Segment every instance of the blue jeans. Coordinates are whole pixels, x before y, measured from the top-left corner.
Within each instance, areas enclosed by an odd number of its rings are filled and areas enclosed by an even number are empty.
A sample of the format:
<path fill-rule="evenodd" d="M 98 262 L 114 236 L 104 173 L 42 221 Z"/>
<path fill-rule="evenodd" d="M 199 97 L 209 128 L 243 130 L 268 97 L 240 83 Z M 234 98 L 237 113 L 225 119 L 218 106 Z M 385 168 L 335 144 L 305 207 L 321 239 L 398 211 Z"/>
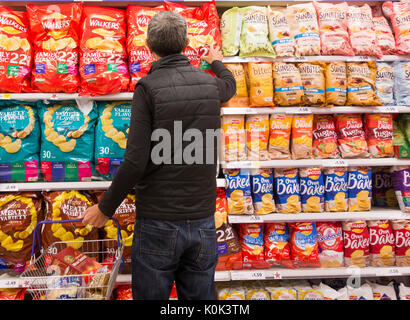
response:
<path fill-rule="evenodd" d="M 168 221 L 148 219 L 136 216 L 132 249 L 132 285 L 133 299 L 140 300 L 168 300 L 175 280 L 179 300 L 215 300 L 214 283 L 214 275 L 218 257 L 216 243 L 216 234 L 214 217 L 196 220 Z"/>

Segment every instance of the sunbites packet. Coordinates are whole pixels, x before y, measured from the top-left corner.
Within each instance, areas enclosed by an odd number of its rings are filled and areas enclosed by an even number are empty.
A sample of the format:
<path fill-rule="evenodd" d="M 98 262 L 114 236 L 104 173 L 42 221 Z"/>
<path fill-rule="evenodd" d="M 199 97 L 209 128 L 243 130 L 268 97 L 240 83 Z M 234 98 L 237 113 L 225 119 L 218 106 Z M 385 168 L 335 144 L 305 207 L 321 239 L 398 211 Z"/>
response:
<path fill-rule="evenodd" d="M 376 80 L 375 85 L 376 93 L 380 101 L 384 105 L 392 105 L 395 103 L 394 96 L 394 80 L 395 76 L 393 70 L 393 66 L 391 63 L 383 62 L 376 62 L 377 68 Z"/>
<path fill-rule="evenodd" d="M 286 8 L 276 7 L 272 7 L 268 6 L 269 37 L 277 57 L 290 57 L 294 56 L 295 52 L 295 48 L 294 39 L 290 37 L 289 25 L 287 21 L 286 14 Z"/>
<path fill-rule="evenodd" d="M 402 105 L 406 106 L 410 105 L 410 62 L 404 61 L 397 61 L 399 62 L 394 62 L 393 67 L 393 72 L 395 77 L 394 90 L 394 94 L 395 100 L 397 105 Z"/>
<path fill-rule="evenodd" d="M 221 39 L 221 48 L 223 56 L 235 56 L 239 52 L 240 44 L 240 37 L 242 26 L 242 16 L 241 12 L 238 7 L 234 7 L 229 9 L 222 14 L 220 23 Z"/>
<path fill-rule="evenodd" d="M 395 37 L 396 43 L 396 49 L 398 54 L 410 54 L 410 7 L 408 1 L 395 2 L 387 1 L 382 4 L 382 10 L 385 16 L 389 18 L 392 25 Z"/>

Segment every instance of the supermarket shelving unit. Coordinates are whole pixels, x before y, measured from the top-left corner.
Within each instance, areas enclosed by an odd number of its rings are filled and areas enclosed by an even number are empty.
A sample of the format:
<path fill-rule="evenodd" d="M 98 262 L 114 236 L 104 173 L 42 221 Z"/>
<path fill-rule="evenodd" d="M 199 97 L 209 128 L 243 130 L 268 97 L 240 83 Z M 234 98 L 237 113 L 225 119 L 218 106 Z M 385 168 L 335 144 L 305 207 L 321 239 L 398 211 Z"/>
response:
<path fill-rule="evenodd" d="M 215 275 L 215 281 L 244 280 L 327 278 L 345 278 L 359 274 L 363 277 L 398 276 L 410 276 L 410 267 L 395 267 L 377 268 L 369 267 L 367 268 L 332 268 L 302 269 L 281 269 L 277 268 L 256 270 L 243 270 L 217 271 Z M 373 209 L 368 212 L 313 213 L 287 214 L 280 214 L 274 213 L 262 216 L 245 215 L 229 216 L 230 223 L 249 223 L 303 221 L 323 221 L 359 219 L 367 220 L 384 219 L 409 219 L 410 215 L 406 215 L 397 209 Z M 298 168 L 312 166 L 326 167 L 345 166 L 377 166 L 410 165 L 410 159 L 337 159 L 315 160 L 282 160 L 260 161 L 246 161 L 222 163 L 222 168 L 257 168 L 262 167 L 275 168 L 294 167 Z M 319 114 L 348 113 L 410 113 L 410 106 L 388 106 L 378 107 L 346 106 L 327 108 L 301 106 L 302 107 L 250 108 L 221 108 L 221 115 L 246 114 L 270 114 L 277 113 L 300 114 L 306 113 Z M 0 192 L 67 190 L 73 189 L 82 190 L 106 190 L 109 186 L 111 181 L 92 181 L 88 182 L 46 182 L 0 183 Z M 47 100 L 75 100 L 79 101 L 92 100 L 104 101 L 109 100 L 132 100 L 133 93 L 129 92 L 96 97 L 80 96 L 76 94 L 52 93 L 26 93 L 20 94 L 0 93 L 0 100 L 11 99 L 26 101 Z M 360 56 L 308 56 L 292 58 L 276 59 L 287 62 L 322 61 L 410 61 L 410 55 L 404 56 L 389 55 L 378 59 L 374 57 Z M 288 4 L 305 3 L 310 1 L 281 1 L 239 0 L 235 1 L 215 0 L 219 12 L 234 6 L 265 5 L 285 6 Z M 158 6 L 162 1 L 88 0 L 83 3 L 90 5 L 120 7 L 125 8 L 129 3 L 144 6 Z M 3 276 L 0 279 L 0 288 L 22 287 L 27 279 L 23 280 L 19 278 Z M 275 59 L 259 57 L 246 58 L 236 57 L 225 57 L 223 62 L 232 63 L 275 61 Z M 24 8 L 28 1 L 3 0 L 3 5 L 17 9 Z M 123 284 L 131 282 L 131 275 L 119 274 L 117 283 Z M 35 4 L 45 4 L 76 1 L 45 0 L 29 2 Z M 374 5 L 383 1 L 351 1 L 347 0 L 348 4 L 365 4 Z M 206 2 L 200 1 L 182 1 L 185 5 L 199 6 Z M 217 187 L 225 187 L 224 179 L 217 179 Z M 324 2 L 342 2 L 340 1 L 320 1 Z"/>

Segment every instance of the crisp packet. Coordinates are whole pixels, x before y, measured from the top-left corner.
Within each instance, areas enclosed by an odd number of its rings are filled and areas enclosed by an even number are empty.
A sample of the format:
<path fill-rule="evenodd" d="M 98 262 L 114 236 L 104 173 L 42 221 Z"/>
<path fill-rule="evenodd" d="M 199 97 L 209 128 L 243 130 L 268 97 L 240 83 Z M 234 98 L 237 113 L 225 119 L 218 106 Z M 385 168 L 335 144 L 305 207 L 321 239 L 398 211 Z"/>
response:
<path fill-rule="evenodd" d="M 301 212 L 301 205 L 299 192 L 300 188 L 299 179 L 298 168 L 288 168 L 286 169 L 274 169 L 274 183 L 276 199 L 276 205 L 278 213 L 297 213 Z"/>
<path fill-rule="evenodd" d="M 376 93 L 380 101 L 384 105 L 394 105 L 394 94 L 393 96 L 394 88 L 394 77 L 393 67 L 391 63 L 383 62 L 376 62 L 377 67 L 376 80 L 375 85 Z"/>
<path fill-rule="evenodd" d="M 343 212 L 347 211 L 348 207 L 348 189 L 347 185 L 348 181 L 348 173 L 346 167 L 334 167 L 330 168 L 324 168 L 325 182 L 325 212 Z"/>
<path fill-rule="evenodd" d="M 254 212 L 252 201 L 250 175 L 248 170 L 242 169 L 243 170 L 235 169 L 225 169 L 224 171 L 226 182 L 226 196 L 228 200 L 228 214 L 253 214 Z"/>
<path fill-rule="evenodd" d="M 348 180 L 348 192 L 349 208 L 349 212 L 360 211 L 370 211 L 371 207 L 372 187 L 372 181 L 371 172 L 372 172 L 370 167 L 349 167 Z"/>
<path fill-rule="evenodd" d="M 264 169 L 252 169 L 251 172 L 252 196 L 255 214 L 260 215 L 267 214 L 275 212 L 275 203 L 273 197 L 273 176 L 272 169 Z"/>
<path fill-rule="evenodd" d="M 410 166 L 395 166 L 391 168 L 392 172 L 393 184 L 395 190 L 400 209 L 406 213 L 410 213 Z"/>
<path fill-rule="evenodd" d="M 318 168 L 313 167 L 311 168 L 303 168 L 299 169 L 300 183 L 300 194 L 302 209 L 303 212 L 323 212 L 324 208 L 324 190 L 325 192 L 323 176 L 321 168 L 317 167 Z"/>
<path fill-rule="evenodd" d="M 408 106 L 410 105 L 410 62 L 404 61 L 398 61 L 393 64 L 393 72 L 395 77 L 394 90 L 394 95 L 397 105 L 401 105 Z"/>
<path fill-rule="evenodd" d="M 234 7 L 229 9 L 222 14 L 220 23 L 221 37 L 222 46 L 221 48 L 223 56 L 232 56 L 236 55 L 239 51 L 240 45 L 240 39 L 242 24 L 242 17 L 241 12 L 238 7 Z"/>

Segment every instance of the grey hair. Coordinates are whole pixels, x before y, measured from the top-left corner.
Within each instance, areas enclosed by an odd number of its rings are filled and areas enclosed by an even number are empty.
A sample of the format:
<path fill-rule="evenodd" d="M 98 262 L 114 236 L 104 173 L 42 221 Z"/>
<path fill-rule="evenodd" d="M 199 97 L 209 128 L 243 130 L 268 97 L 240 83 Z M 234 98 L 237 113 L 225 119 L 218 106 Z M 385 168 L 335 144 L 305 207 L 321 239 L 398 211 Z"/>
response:
<path fill-rule="evenodd" d="M 180 53 L 184 50 L 187 42 L 187 24 L 185 19 L 178 13 L 170 11 L 164 11 L 158 13 L 153 16 L 148 25 L 147 36 L 147 41 L 148 45 L 152 51 L 161 57 L 164 57 L 168 55 Z"/>

